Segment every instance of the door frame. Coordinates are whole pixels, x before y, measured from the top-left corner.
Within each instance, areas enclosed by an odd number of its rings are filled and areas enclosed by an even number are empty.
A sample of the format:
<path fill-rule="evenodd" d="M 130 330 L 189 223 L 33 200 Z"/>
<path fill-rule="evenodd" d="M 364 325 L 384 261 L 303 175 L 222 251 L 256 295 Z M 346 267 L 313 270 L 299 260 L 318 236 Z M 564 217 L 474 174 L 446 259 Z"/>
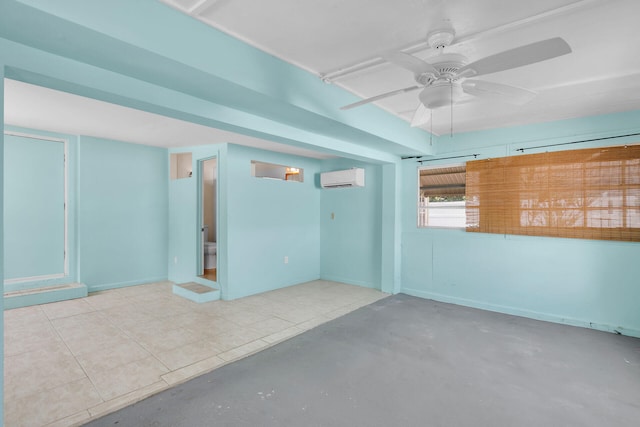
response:
<path fill-rule="evenodd" d="M 16 278 L 3 280 L 5 285 L 64 278 L 69 276 L 69 246 L 68 248 L 69 240 L 68 233 L 69 229 L 68 222 L 68 208 L 69 204 L 68 195 L 68 172 L 69 144 L 67 139 L 15 131 L 5 130 L 4 135 L 35 139 L 39 140 L 55 142 L 63 144 L 63 166 L 64 186 L 63 190 L 64 216 L 64 240 L 63 273 Z"/>
<path fill-rule="evenodd" d="M 219 175 L 218 158 L 217 154 L 206 158 L 198 159 L 197 164 L 197 191 L 198 195 L 197 200 L 197 268 L 196 276 L 202 276 L 204 273 L 204 239 L 203 241 L 204 221 L 203 182 L 203 176 L 204 162 L 215 159 L 216 163 L 215 185 L 216 191 L 216 209 L 215 213 L 216 221 L 216 235 L 217 235 L 219 203 Z M 216 269 L 218 268 L 218 264 L 216 261 Z"/>

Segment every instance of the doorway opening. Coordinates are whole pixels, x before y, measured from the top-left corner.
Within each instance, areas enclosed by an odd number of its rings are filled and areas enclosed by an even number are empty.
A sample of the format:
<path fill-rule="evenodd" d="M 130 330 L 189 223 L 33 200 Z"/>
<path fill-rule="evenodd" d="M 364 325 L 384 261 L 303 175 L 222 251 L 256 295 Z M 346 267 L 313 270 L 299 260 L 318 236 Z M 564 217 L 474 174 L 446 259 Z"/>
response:
<path fill-rule="evenodd" d="M 4 277 L 5 291 L 19 290 L 25 287 L 29 288 L 54 279 L 63 279 L 68 276 L 67 203 L 67 167 L 66 163 L 67 141 L 62 139 L 16 132 L 4 131 L 4 138 L 4 246 Z"/>
<path fill-rule="evenodd" d="M 201 231 L 199 258 L 199 276 L 204 279 L 217 282 L 218 271 L 217 264 L 217 239 L 218 235 L 217 230 L 217 187 L 218 179 L 217 158 L 215 157 L 198 161 L 198 171 L 200 179 L 201 192 L 199 192 L 200 218 L 200 233 Z"/>

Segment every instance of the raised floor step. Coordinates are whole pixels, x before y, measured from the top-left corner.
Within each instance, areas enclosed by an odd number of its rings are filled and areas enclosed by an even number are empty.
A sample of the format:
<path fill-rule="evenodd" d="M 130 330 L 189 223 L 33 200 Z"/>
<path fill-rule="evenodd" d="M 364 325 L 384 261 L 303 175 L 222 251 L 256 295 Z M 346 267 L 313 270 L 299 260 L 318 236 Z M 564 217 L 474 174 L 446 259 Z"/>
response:
<path fill-rule="evenodd" d="M 220 298 L 220 290 L 212 287 L 193 282 L 186 282 L 188 283 L 177 284 L 173 285 L 173 293 L 190 300 L 198 303 L 202 303 L 221 299 Z"/>
<path fill-rule="evenodd" d="M 51 286 L 4 292 L 4 308 L 7 309 L 17 308 L 66 300 L 85 297 L 88 295 L 88 290 L 86 285 L 82 283 L 71 283 L 67 284 L 57 285 Z"/>

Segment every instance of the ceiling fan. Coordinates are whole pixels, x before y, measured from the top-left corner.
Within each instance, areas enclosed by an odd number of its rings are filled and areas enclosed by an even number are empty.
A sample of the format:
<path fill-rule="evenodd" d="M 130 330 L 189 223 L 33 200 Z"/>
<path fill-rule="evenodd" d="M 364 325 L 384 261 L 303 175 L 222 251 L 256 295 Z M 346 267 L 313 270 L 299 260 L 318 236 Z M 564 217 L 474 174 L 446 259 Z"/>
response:
<path fill-rule="evenodd" d="M 412 128 L 429 122 L 430 110 L 445 106 L 452 106 L 466 93 L 477 97 L 497 99 L 517 105 L 522 105 L 533 99 L 537 94 L 533 91 L 508 85 L 470 78 L 524 66 L 554 58 L 572 52 L 570 47 L 563 38 L 556 37 L 522 46 L 495 54 L 470 63 L 465 56 L 455 53 L 443 53 L 444 48 L 450 45 L 456 35 L 452 29 L 442 29 L 431 33 L 427 39 L 428 45 L 441 53 L 429 63 L 412 55 L 402 52 L 388 52 L 380 56 L 389 62 L 414 73 L 416 85 L 381 94 L 341 107 L 343 111 L 399 94 L 422 89 L 419 95 L 420 104 L 414 113 L 411 123 Z"/>

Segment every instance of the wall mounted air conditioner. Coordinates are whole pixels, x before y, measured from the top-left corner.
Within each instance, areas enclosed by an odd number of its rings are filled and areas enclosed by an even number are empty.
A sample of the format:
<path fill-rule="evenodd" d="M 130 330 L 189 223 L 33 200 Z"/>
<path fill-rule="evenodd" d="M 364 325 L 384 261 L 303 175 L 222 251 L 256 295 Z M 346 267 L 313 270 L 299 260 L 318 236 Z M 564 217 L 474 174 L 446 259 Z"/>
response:
<path fill-rule="evenodd" d="M 365 178 L 364 169 L 360 168 L 352 168 L 352 169 L 329 172 L 321 173 L 321 188 L 334 188 L 357 187 L 364 187 L 365 183 Z"/>

